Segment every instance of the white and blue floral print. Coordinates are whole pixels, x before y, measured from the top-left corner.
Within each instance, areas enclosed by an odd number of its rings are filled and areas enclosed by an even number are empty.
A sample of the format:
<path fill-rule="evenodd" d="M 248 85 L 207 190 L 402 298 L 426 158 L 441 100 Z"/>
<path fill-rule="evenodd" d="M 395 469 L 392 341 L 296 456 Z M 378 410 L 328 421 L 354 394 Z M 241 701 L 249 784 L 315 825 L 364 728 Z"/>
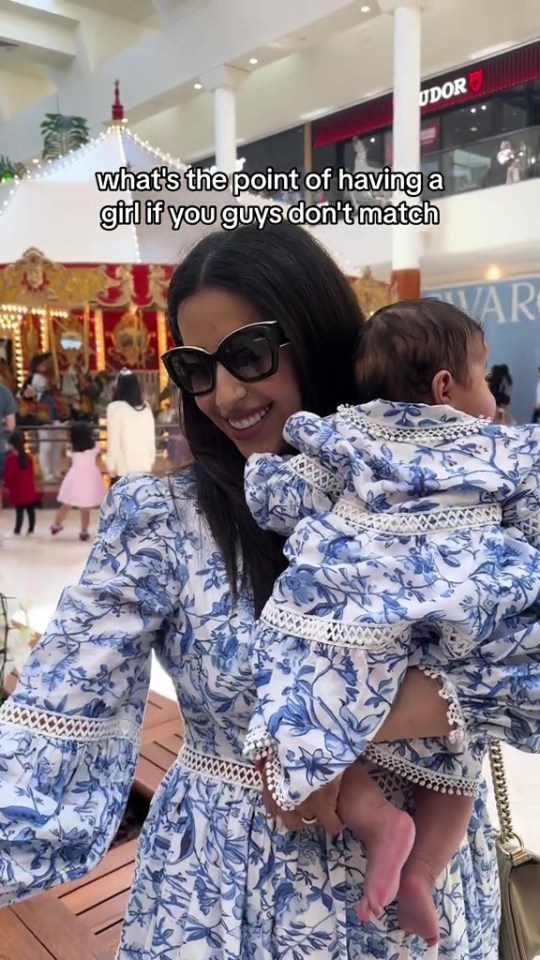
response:
<path fill-rule="evenodd" d="M 391 908 L 378 920 L 362 927 L 353 909 L 362 889 L 363 847 L 346 831 L 334 841 L 317 828 L 290 834 L 265 814 L 256 769 L 242 756 L 245 738 L 257 698 L 251 667 L 253 619 L 252 597 L 244 593 L 235 609 L 221 556 L 197 508 L 192 474 L 186 470 L 169 485 L 153 476 L 122 479 L 113 487 L 102 508 L 98 535 L 80 582 L 64 592 L 54 618 L 27 663 L 18 690 L 0 712 L 0 904 L 6 904 L 83 875 L 102 857 L 117 829 L 134 776 L 139 731 L 148 687 L 152 649 L 175 683 L 186 726 L 186 747 L 156 793 L 141 838 L 135 878 L 117 960 L 352 960 L 423 960 L 428 957 L 422 942 L 404 938 Z M 507 716 L 508 740 L 530 749 L 538 749 L 540 672 L 537 651 L 540 641 L 539 626 L 516 619 L 505 642 L 505 654 L 513 637 L 516 657 L 505 661 L 504 668 L 466 661 L 440 664 L 445 677 L 460 693 L 460 708 L 471 739 L 480 741 Z M 440 960 L 498 960 L 498 884 L 493 839 L 482 790 L 476 801 L 467 839 L 437 885 L 436 902 L 441 918 Z M 398 807 L 411 802 L 407 785 L 394 770 L 374 774 Z M 338 745 L 347 735 L 347 726 L 338 716 L 334 733 Z M 523 717 L 518 727 L 511 718 L 511 707 L 519 704 Z M 435 662 L 438 646 L 422 656 Z M 530 658 L 521 655 L 527 634 Z"/>
<path fill-rule="evenodd" d="M 531 608 L 540 594 L 540 429 L 534 426 L 507 428 L 473 418 L 450 408 L 376 401 L 357 408 L 343 408 L 328 419 L 305 412 L 290 417 L 284 435 L 298 456 L 254 455 L 246 468 L 246 497 L 258 525 L 288 536 L 285 552 L 290 564 L 278 579 L 257 627 L 253 651 L 259 703 L 246 742 L 246 755 L 265 755 L 274 795 L 282 807 L 293 807 L 363 755 L 415 782 L 436 790 L 475 795 L 485 751 L 482 742 L 464 742 L 459 688 L 443 683 L 454 728 L 450 742 L 434 742 L 429 756 L 424 742 L 374 745 L 372 741 L 388 715 L 408 667 L 414 664 L 442 679 L 441 662 L 474 662 L 484 677 L 496 676 L 507 655 L 516 657 L 515 633 L 492 635 L 501 624 Z M 529 704 L 512 703 L 500 712 L 501 737 L 510 722 L 517 728 L 528 715 Z M 530 635 L 525 634 L 521 654 L 530 655 Z"/>

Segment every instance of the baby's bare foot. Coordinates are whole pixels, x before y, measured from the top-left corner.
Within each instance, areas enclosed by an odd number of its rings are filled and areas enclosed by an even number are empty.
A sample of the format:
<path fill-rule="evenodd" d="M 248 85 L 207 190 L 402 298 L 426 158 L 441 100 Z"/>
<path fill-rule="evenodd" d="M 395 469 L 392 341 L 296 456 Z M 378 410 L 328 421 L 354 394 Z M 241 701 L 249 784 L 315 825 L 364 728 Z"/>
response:
<path fill-rule="evenodd" d="M 415 828 L 412 817 L 387 803 L 379 810 L 377 819 L 366 832 L 365 823 L 361 832 L 367 853 L 367 864 L 363 899 L 357 906 L 357 915 L 362 922 L 369 922 L 371 915 L 379 917 L 386 906 L 395 900 L 400 884 L 401 871 L 409 856 L 415 840 Z"/>
<path fill-rule="evenodd" d="M 435 881 L 429 866 L 425 863 L 416 859 L 409 862 L 402 873 L 398 894 L 398 907 L 397 912 L 398 922 L 401 928 L 405 933 L 421 937 L 430 947 L 439 942 L 439 919 L 433 900 L 433 892 Z"/>

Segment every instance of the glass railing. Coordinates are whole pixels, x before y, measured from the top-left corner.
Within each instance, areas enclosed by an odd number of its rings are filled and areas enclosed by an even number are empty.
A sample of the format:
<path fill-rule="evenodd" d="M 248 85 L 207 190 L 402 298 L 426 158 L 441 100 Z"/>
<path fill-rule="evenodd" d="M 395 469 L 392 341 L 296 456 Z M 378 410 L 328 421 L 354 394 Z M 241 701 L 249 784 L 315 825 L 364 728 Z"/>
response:
<path fill-rule="evenodd" d="M 494 186 L 509 185 L 540 176 L 540 126 L 534 126 L 464 145 L 424 154 L 421 166 L 425 184 L 430 173 L 441 173 L 444 179 L 444 191 L 433 192 L 427 189 L 413 202 L 419 202 L 423 199 L 437 201 L 445 197 Z M 330 189 L 324 194 L 274 195 L 275 199 L 288 203 L 294 203 L 303 198 L 308 203 L 335 205 L 337 201 L 351 202 L 355 210 L 360 206 L 385 206 L 392 203 L 393 193 L 382 185 L 374 189 L 339 190 L 336 169 Z M 376 180 L 384 168 L 364 161 L 348 172 L 353 176 L 357 174 L 373 174 Z M 358 182 L 364 182 L 366 178 L 358 178 Z"/>
<path fill-rule="evenodd" d="M 426 191 L 427 198 L 453 195 L 494 186 L 509 185 L 540 176 L 540 126 L 535 126 L 475 142 L 467 145 L 450 148 L 424 156 L 422 166 L 423 174 L 438 172 L 444 176 L 445 192 L 431 195 Z"/>

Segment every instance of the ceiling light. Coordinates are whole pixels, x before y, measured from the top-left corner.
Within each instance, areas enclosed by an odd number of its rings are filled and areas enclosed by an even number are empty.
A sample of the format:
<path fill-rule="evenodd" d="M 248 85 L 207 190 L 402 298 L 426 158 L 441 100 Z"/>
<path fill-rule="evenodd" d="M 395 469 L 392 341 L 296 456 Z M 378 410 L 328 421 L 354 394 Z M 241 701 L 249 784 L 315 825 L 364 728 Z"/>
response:
<path fill-rule="evenodd" d="M 483 111 L 487 110 L 487 106 L 486 104 L 482 104 L 481 108 Z"/>
<path fill-rule="evenodd" d="M 473 107 L 470 112 L 474 114 L 475 112 L 476 114 L 476 109 L 477 108 Z"/>
<path fill-rule="evenodd" d="M 197 83 L 194 84 L 194 89 L 197 90 L 201 90 L 202 88 L 202 84 L 197 82 Z"/>
<path fill-rule="evenodd" d="M 360 12 L 362 13 L 366 13 L 370 12 L 370 7 L 369 5 L 365 5 L 360 8 Z"/>
<path fill-rule="evenodd" d="M 32 161 L 32 163 L 36 164 L 40 164 L 40 162 L 39 158 L 33 158 Z"/>
<path fill-rule="evenodd" d="M 258 63 L 258 59 L 253 57 L 249 59 L 249 63 L 252 65 L 257 65 Z"/>

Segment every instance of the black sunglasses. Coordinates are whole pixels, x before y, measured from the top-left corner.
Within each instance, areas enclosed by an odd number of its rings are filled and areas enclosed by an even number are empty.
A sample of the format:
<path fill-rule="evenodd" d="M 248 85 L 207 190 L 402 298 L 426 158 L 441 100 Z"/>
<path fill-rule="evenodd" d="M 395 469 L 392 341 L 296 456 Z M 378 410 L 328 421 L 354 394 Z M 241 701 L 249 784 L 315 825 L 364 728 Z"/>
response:
<path fill-rule="evenodd" d="M 243 382 L 257 382 L 273 376 L 279 370 L 280 348 L 288 342 L 283 336 L 277 322 L 270 321 L 247 325 L 231 333 L 221 341 L 216 352 L 212 355 L 202 348 L 186 346 L 175 347 L 162 355 L 162 361 L 170 378 L 178 387 L 194 396 L 200 396 L 210 393 L 215 389 L 216 373 L 216 364 L 220 363 L 232 376 Z"/>

